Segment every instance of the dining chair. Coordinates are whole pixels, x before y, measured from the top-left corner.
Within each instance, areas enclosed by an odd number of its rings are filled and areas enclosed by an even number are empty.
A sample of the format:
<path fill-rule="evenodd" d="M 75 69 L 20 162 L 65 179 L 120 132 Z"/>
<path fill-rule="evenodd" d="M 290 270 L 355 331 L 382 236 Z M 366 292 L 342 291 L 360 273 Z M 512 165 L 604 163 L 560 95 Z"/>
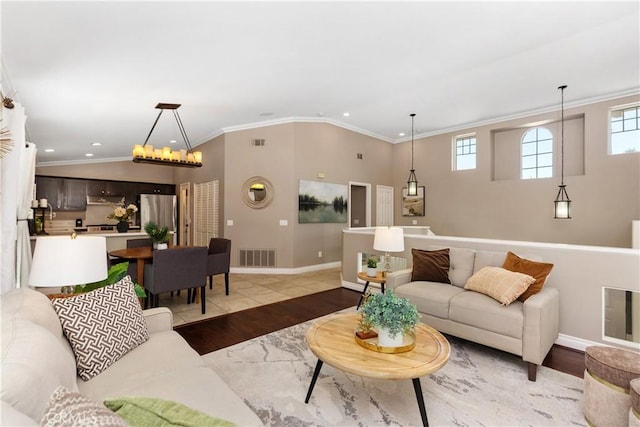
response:
<path fill-rule="evenodd" d="M 145 247 L 152 247 L 152 241 L 148 238 L 141 238 L 139 239 L 130 239 L 126 241 L 126 248 Z M 127 274 L 131 277 L 132 281 L 137 282 L 137 261 L 135 262 L 130 261 L 127 270 Z"/>
<path fill-rule="evenodd" d="M 184 289 L 201 288 L 201 306 L 202 314 L 206 313 L 206 299 L 205 295 L 206 281 L 207 247 L 176 247 L 153 251 L 153 264 L 145 265 L 144 280 L 144 287 L 149 293 L 149 302 L 152 307 L 159 305 L 159 293 L 178 291 Z M 186 302 L 190 303 L 189 295 Z"/>
<path fill-rule="evenodd" d="M 225 274 L 225 291 L 226 295 L 229 295 L 229 276 L 230 266 L 231 244 L 231 240 L 223 238 L 211 238 L 208 249 L 207 258 L 207 274 L 209 281 L 209 286 L 212 290 L 213 280 L 213 276 L 219 274 Z"/>

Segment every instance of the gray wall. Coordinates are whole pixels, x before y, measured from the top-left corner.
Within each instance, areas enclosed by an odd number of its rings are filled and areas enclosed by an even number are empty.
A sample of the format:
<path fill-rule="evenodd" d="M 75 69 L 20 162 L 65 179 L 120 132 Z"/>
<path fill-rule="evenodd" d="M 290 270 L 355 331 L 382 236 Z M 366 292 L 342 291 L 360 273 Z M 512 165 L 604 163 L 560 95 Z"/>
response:
<path fill-rule="evenodd" d="M 558 121 L 558 112 L 542 114 L 415 140 L 415 167 L 419 185 L 426 186 L 426 217 L 418 217 L 418 225 L 430 226 L 435 235 L 443 235 L 619 247 L 631 247 L 631 221 L 640 218 L 640 153 L 611 156 L 607 154 L 608 134 L 608 112 L 610 107 L 639 101 L 637 96 L 617 99 L 565 110 L 565 116 L 584 116 L 584 154 L 580 155 L 580 146 L 575 140 L 581 134 L 580 120 L 573 120 L 565 129 L 565 183 L 572 202 L 572 220 L 553 220 L 553 203 L 560 183 L 559 169 L 555 178 L 532 180 L 511 179 L 500 173 L 499 179 L 493 179 L 494 162 L 512 162 L 517 169 L 519 164 L 519 149 L 513 149 L 514 159 L 493 156 L 492 132 L 512 128 L 518 128 L 538 122 Z M 476 170 L 452 171 L 452 137 L 476 131 L 477 143 L 477 166 Z M 410 162 L 410 142 L 394 146 L 394 185 L 396 190 L 406 185 Z M 412 217 L 401 217 L 399 200 L 395 207 L 397 225 L 411 225 Z M 520 141 L 514 138 L 514 145 Z"/>

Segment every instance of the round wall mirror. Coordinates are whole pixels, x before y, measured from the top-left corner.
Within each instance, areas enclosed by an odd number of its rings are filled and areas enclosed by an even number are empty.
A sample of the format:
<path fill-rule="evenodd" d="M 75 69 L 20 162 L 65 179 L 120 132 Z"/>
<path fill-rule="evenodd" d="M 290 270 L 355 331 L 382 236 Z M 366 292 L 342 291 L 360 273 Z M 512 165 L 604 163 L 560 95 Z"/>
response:
<path fill-rule="evenodd" d="M 242 195 L 243 200 L 250 208 L 259 209 L 266 207 L 272 202 L 274 195 L 274 191 L 273 186 L 269 180 L 260 176 L 256 176 L 249 179 L 243 184 Z"/>

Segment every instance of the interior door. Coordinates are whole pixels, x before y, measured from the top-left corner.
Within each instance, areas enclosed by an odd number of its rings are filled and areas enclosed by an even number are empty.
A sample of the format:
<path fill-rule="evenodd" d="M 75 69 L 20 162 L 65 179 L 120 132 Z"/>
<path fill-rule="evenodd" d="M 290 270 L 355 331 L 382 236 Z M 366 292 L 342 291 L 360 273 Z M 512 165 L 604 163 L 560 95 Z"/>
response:
<path fill-rule="evenodd" d="M 190 205 L 191 207 L 190 190 L 190 182 L 180 184 L 179 201 L 179 245 L 190 245 L 191 238 L 189 229 L 191 222 L 191 212 Z"/>
<path fill-rule="evenodd" d="M 390 226 L 394 225 L 394 208 L 393 204 L 394 196 L 394 187 L 378 185 L 376 188 L 376 226 Z"/>
<path fill-rule="evenodd" d="M 349 199 L 348 203 L 349 223 L 349 227 L 366 227 L 370 226 L 371 220 L 371 211 L 370 207 L 371 191 L 371 184 L 351 182 L 349 185 Z"/>

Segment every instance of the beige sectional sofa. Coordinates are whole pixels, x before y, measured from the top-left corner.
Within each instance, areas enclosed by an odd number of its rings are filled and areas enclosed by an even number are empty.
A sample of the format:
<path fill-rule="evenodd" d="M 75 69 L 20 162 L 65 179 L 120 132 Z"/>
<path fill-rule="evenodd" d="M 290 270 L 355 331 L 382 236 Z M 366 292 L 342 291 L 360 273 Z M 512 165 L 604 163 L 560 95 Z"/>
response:
<path fill-rule="evenodd" d="M 449 266 L 448 277 L 451 284 L 428 281 L 412 281 L 412 269 L 389 273 L 387 277 L 386 288 L 414 303 L 422 315 L 421 321 L 435 328 L 441 332 L 521 356 L 524 361 L 528 363 L 528 378 L 535 382 L 537 369 L 558 337 L 559 333 L 559 291 L 547 283 L 541 291 L 522 302 L 517 300 L 505 306 L 493 298 L 481 293 L 464 289 L 465 285 L 470 277 L 486 266 L 501 267 L 505 260 L 506 252 L 499 252 L 476 250 L 465 248 L 449 248 Z M 538 257 L 534 255 L 518 254 L 524 258 L 540 261 Z M 442 246 L 420 248 L 430 250 L 444 249 Z"/>
<path fill-rule="evenodd" d="M 60 321 L 49 299 L 41 293 L 30 289 L 16 289 L 1 296 L 2 319 L 1 389 L 0 426 L 39 425 L 51 396 L 58 385 L 79 393 L 101 403 L 104 399 L 125 396 L 143 396 L 159 398 L 181 403 L 215 417 L 225 419 L 242 426 L 262 425 L 261 421 L 213 370 L 205 367 L 200 357 L 172 327 L 172 314 L 167 308 L 156 308 L 143 311 L 149 338 L 96 376 L 86 382 L 77 376 L 75 359 L 71 346 L 63 334 Z"/>

